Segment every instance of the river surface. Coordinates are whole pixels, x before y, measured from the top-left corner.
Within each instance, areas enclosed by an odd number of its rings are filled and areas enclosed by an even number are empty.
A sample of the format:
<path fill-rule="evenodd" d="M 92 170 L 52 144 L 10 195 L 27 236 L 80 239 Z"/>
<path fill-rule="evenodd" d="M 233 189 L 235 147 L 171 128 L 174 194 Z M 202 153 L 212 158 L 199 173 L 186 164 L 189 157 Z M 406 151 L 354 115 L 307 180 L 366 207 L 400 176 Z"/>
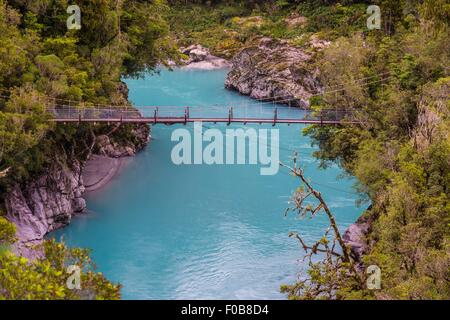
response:
<path fill-rule="evenodd" d="M 280 285 L 294 282 L 300 270 L 302 253 L 297 242 L 287 236 L 290 231 L 299 231 L 306 240 L 312 241 L 320 237 L 327 226 L 327 219 L 322 214 L 311 220 L 301 220 L 293 216 L 284 216 L 291 193 L 298 187 L 298 181 L 283 168 L 275 176 L 261 176 L 259 165 L 174 165 L 171 160 L 171 152 L 176 143 L 171 141 L 172 130 L 183 127 L 193 132 L 193 125 L 153 126 L 152 143 L 127 165 L 109 185 L 100 191 L 87 195 L 89 214 L 74 218 L 70 226 L 52 234 L 57 238 L 63 238 L 68 245 L 91 248 L 98 269 L 110 279 L 123 285 L 123 299 L 285 299 L 279 291 Z M 173 72 L 162 71 L 160 75 L 149 75 L 144 79 L 126 81 L 130 90 L 130 98 L 135 105 L 211 106 L 220 111 L 219 105 L 235 105 L 254 104 L 255 101 L 224 89 L 225 70 L 207 71 L 177 70 Z M 280 139 L 280 160 L 289 164 L 295 149 L 299 154 L 300 162 L 315 185 L 322 193 L 336 216 L 339 226 L 343 230 L 356 220 L 362 211 L 355 204 L 356 196 L 352 190 L 353 180 L 341 178 L 342 172 L 337 166 L 319 171 L 309 139 L 301 134 L 304 125 L 278 125 Z M 204 124 L 222 130 L 244 126 Z M 263 108 L 271 113 L 273 105 L 255 106 L 255 110 Z M 265 128 L 272 129 L 270 125 L 265 126 L 253 125 L 255 129 Z"/>

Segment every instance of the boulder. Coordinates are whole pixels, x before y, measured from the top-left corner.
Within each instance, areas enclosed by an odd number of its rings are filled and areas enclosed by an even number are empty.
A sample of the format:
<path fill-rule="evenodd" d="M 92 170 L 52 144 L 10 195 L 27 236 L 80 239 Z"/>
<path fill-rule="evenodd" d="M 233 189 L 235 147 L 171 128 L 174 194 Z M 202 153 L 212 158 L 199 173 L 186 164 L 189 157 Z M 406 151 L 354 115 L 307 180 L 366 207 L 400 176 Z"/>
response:
<path fill-rule="evenodd" d="M 180 50 L 183 54 L 188 55 L 190 59 L 190 63 L 195 62 L 199 62 L 204 61 L 207 57 L 211 55 L 209 49 L 206 48 L 200 45 L 192 45 L 186 48 L 181 48 Z"/>
<path fill-rule="evenodd" d="M 186 48 L 180 48 L 180 51 L 184 54 L 189 57 L 187 60 L 183 61 L 184 65 L 183 68 L 188 69 L 200 69 L 209 70 L 225 68 L 229 67 L 230 65 L 227 60 L 211 55 L 210 50 L 200 45 L 196 44 L 197 45 L 192 45 Z"/>
<path fill-rule="evenodd" d="M 135 138 L 135 142 L 131 143 L 132 142 L 122 142 L 120 143 L 116 142 L 107 135 L 100 135 L 96 137 L 95 154 L 106 156 L 114 158 L 129 157 L 133 156 L 139 151 L 147 145 L 150 140 L 150 127 L 146 125 L 138 125 L 132 129 L 132 134 Z"/>
<path fill-rule="evenodd" d="M 258 40 L 256 44 L 246 47 L 237 55 L 233 58 L 231 71 L 228 74 L 225 84 L 226 88 L 232 89 L 256 99 L 268 101 L 275 101 L 281 103 L 289 103 L 293 106 L 305 108 L 309 108 L 309 98 L 314 94 L 320 91 L 320 87 L 317 78 L 317 71 L 312 66 L 312 54 L 300 48 L 291 45 L 286 41 L 282 41 L 264 37 Z"/>

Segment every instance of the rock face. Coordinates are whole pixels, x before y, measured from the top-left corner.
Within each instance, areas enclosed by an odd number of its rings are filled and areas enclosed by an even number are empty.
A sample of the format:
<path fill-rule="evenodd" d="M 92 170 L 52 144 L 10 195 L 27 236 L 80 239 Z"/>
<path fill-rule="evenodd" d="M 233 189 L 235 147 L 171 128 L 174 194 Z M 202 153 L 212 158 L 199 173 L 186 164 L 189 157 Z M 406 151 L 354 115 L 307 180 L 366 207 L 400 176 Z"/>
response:
<path fill-rule="evenodd" d="M 352 256 L 357 263 L 361 266 L 362 262 L 361 260 L 363 255 L 367 253 L 369 249 L 369 244 L 367 240 L 367 235 L 370 233 L 373 222 L 373 217 L 362 216 L 353 224 L 347 229 L 343 236 L 343 239 L 346 245 L 350 246 Z"/>
<path fill-rule="evenodd" d="M 236 56 L 232 59 L 232 68 L 227 77 L 225 84 L 227 88 L 232 89 L 256 99 L 260 99 L 268 101 L 276 101 L 280 103 L 287 103 L 290 101 L 291 105 L 304 108 L 310 107 L 308 101 L 312 94 L 317 93 L 320 89 L 319 84 L 316 78 L 317 72 L 311 66 L 312 54 L 305 51 L 299 48 L 291 46 L 288 42 L 266 38 L 261 38 L 256 45 L 245 48 Z"/>
<path fill-rule="evenodd" d="M 98 154 L 103 155 L 105 155 L 113 158 L 117 158 L 129 156 L 133 156 L 135 154 L 135 150 L 131 147 L 129 146 L 117 145 L 117 143 L 111 141 L 109 137 L 105 135 L 101 135 L 96 138 L 98 139 L 97 140 Z"/>
<path fill-rule="evenodd" d="M 122 143 L 114 142 L 108 135 L 103 135 L 97 136 L 96 141 L 96 154 L 113 158 L 130 157 L 134 155 L 148 144 L 150 140 L 150 128 L 146 125 L 139 125 L 134 129 L 132 130 L 132 134 L 135 138 L 136 141 L 133 143 Z"/>
<path fill-rule="evenodd" d="M 188 69 L 203 69 L 207 70 L 220 69 L 230 67 L 230 65 L 228 61 L 224 59 L 211 55 L 210 50 L 200 45 L 192 45 L 186 48 L 180 48 L 180 51 L 184 54 L 190 58 L 184 61 L 185 65 L 183 68 Z"/>
<path fill-rule="evenodd" d="M 47 233 L 62 227 L 70 223 L 72 216 L 83 212 L 86 207 L 86 203 L 82 196 L 84 191 L 84 187 L 81 175 L 81 165 L 78 161 L 74 161 L 70 167 L 60 163 L 53 163 L 51 167 L 42 175 L 36 180 L 31 182 L 24 188 L 16 186 L 8 193 L 5 200 L 5 204 L 7 212 L 7 218 L 12 222 L 16 224 L 17 230 L 18 245 L 16 249 L 22 254 L 26 255 L 27 245 L 38 244 Z"/>

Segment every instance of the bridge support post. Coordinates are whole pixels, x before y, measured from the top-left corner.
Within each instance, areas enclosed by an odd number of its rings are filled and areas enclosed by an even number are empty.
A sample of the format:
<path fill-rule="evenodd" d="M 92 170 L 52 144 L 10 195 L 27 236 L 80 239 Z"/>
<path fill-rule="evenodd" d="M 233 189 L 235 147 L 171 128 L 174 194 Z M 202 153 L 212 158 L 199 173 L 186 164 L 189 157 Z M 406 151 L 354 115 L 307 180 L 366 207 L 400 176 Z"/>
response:
<path fill-rule="evenodd" d="M 184 124 L 186 125 L 189 118 L 189 107 L 186 107 L 185 110 L 185 119 Z"/>
<path fill-rule="evenodd" d="M 81 124 L 82 120 L 81 110 L 80 112 L 79 110 L 78 116 L 79 120 L 79 124 Z"/>
<path fill-rule="evenodd" d="M 274 113 L 274 119 L 273 126 L 275 126 L 277 122 L 278 114 L 277 108 L 275 108 Z"/>
<path fill-rule="evenodd" d="M 228 120 L 228 124 L 226 125 L 230 125 L 233 117 L 233 107 L 230 107 L 229 112 Z"/>
<path fill-rule="evenodd" d="M 157 107 L 154 112 L 154 124 L 156 124 L 157 123 L 158 109 Z"/>
<path fill-rule="evenodd" d="M 321 110 L 320 113 L 320 124 L 323 125 L 323 110 Z"/>

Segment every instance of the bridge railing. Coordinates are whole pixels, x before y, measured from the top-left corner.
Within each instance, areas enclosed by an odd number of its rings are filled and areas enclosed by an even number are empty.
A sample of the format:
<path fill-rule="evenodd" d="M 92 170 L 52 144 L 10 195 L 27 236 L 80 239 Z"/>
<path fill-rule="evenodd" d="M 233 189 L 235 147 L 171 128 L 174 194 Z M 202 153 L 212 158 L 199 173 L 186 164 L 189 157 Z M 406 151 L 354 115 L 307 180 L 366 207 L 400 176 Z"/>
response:
<path fill-rule="evenodd" d="M 108 119 L 115 120 L 123 118 L 124 119 L 138 119 L 143 117 L 142 113 L 138 110 L 132 108 L 120 107 L 82 107 L 66 105 L 59 105 L 51 108 L 47 108 L 47 111 L 53 115 L 57 119 L 66 120 L 83 119 Z"/>

